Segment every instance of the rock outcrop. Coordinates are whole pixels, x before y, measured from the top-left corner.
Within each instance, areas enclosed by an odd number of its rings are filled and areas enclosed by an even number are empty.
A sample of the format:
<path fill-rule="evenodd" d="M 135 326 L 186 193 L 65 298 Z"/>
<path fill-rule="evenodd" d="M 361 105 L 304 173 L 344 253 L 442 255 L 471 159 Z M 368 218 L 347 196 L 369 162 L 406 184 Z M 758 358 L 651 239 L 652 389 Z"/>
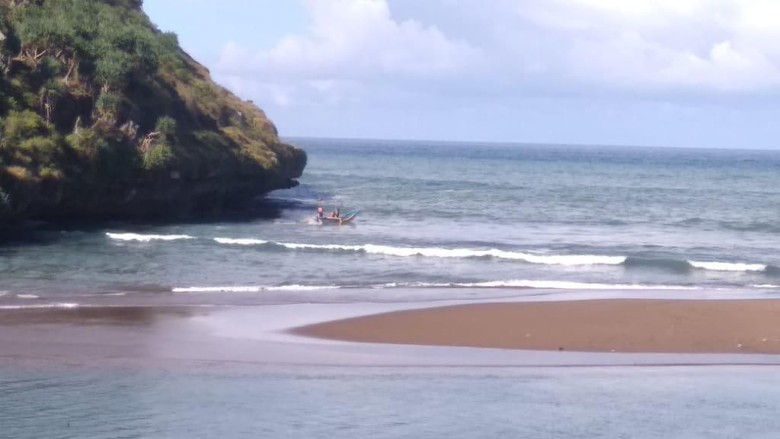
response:
<path fill-rule="evenodd" d="M 305 151 L 281 142 L 275 127 L 260 109 L 212 82 L 208 71 L 181 50 L 175 35 L 158 31 L 141 9 L 141 0 L 0 0 L 0 225 L 23 219 L 118 219 L 179 218 L 241 206 L 267 192 L 296 185 L 306 163 Z"/>

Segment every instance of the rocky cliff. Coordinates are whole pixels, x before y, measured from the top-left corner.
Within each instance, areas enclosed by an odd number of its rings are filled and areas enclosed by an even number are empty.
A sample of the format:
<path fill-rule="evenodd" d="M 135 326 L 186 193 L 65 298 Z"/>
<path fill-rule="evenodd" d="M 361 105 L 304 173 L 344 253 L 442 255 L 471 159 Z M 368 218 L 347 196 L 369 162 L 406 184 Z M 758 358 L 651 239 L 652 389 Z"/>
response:
<path fill-rule="evenodd" d="M 174 34 L 160 32 L 142 11 L 141 0 L 0 0 L 0 224 L 26 219 L 117 219 L 183 217 L 239 206 L 271 190 L 294 186 L 307 161 L 304 151 L 281 142 L 273 125 L 258 107 L 240 99 L 212 81 L 207 70 L 182 51 Z"/>

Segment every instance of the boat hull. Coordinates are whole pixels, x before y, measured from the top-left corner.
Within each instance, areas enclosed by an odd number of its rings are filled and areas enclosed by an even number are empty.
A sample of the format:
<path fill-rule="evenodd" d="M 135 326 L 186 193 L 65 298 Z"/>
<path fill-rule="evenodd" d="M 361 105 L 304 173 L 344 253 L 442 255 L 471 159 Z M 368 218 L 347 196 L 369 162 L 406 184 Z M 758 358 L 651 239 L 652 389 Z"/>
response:
<path fill-rule="evenodd" d="M 317 217 L 316 219 L 319 224 L 324 225 L 342 225 L 351 224 L 354 220 L 358 213 L 357 211 L 351 211 L 340 217 Z"/>

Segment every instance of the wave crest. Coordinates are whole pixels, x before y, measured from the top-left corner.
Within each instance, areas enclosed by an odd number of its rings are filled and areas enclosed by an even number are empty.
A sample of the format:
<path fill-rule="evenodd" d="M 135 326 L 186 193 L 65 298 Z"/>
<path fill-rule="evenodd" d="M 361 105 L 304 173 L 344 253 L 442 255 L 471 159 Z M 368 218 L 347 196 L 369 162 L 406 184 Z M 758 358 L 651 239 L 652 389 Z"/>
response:
<path fill-rule="evenodd" d="M 518 261 L 532 264 L 566 266 L 620 265 L 630 268 L 655 268 L 669 271 L 682 272 L 694 269 L 713 271 L 742 272 L 756 272 L 773 273 L 774 267 L 765 264 L 710 261 L 698 261 L 694 260 L 584 254 L 541 254 L 495 249 L 452 248 L 434 247 L 401 247 L 372 244 L 347 245 L 341 244 L 319 244 L 276 242 L 259 239 L 245 238 L 213 238 L 217 243 L 229 245 L 267 245 L 292 250 L 354 252 L 401 257 L 460 258 L 489 258 Z M 775 270 L 780 274 L 780 269 Z"/>
<path fill-rule="evenodd" d="M 169 235 L 147 234 L 125 233 L 111 233 L 109 232 L 105 234 L 111 239 L 121 241 L 129 241 L 148 242 L 156 240 L 167 241 L 171 241 L 189 239 L 195 239 L 195 237 L 188 235 Z"/>
<path fill-rule="evenodd" d="M 244 239 L 222 238 L 214 238 L 214 241 L 221 244 L 236 245 L 246 245 L 244 246 L 253 245 L 259 245 L 266 244 L 269 242 L 265 240 L 255 239 Z"/>
<path fill-rule="evenodd" d="M 766 271 L 768 266 L 764 264 L 738 263 L 720 262 L 711 262 L 695 261 L 689 260 L 688 262 L 692 267 L 702 269 L 716 271 L 748 272 L 757 272 Z"/>
<path fill-rule="evenodd" d="M 414 256 L 445 258 L 492 258 L 510 260 L 516 260 L 534 264 L 573 266 L 592 265 L 619 265 L 625 262 L 626 256 L 580 255 L 543 255 L 495 249 L 483 250 L 479 249 L 428 247 L 398 247 L 372 244 L 354 245 L 330 244 L 318 244 L 271 242 L 263 240 L 247 238 L 243 239 L 225 238 L 215 238 L 215 241 L 221 244 L 244 245 L 262 245 L 269 244 L 291 250 L 339 251 L 346 252 L 360 252 L 400 257 L 416 257 Z"/>

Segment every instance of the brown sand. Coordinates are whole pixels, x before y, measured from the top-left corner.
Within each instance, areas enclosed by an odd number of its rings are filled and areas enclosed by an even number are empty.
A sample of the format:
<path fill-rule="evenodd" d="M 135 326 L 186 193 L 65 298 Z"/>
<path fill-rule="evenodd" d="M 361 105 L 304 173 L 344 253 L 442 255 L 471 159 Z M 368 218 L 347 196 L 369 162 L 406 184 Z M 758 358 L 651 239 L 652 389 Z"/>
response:
<path fill-rule="evenodd" d="M 361 342 L 422 345 L 461 346 L 513 349 L 608 352 L 689 353 L 780 353 L 780 300 L 699 301 L 677 300 L 591 300 L 587 301 L 519 303 L 485 303 L 403 311 L 323 323 L 295 329 L 294 333 L 319 338 Z"/>

